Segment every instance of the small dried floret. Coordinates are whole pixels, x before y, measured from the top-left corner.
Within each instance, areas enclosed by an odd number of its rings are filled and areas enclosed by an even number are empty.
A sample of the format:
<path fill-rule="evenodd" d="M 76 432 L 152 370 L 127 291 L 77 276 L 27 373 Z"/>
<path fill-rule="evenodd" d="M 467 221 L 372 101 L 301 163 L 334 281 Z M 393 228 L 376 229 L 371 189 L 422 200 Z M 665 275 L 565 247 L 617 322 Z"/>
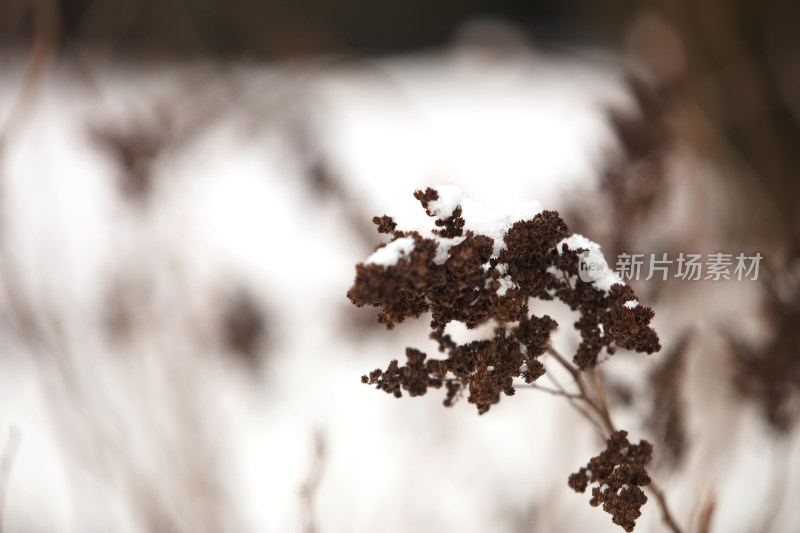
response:
<path fill-rule="evenodd" d="M 435 221 L 435 225 L 442 228 L 441 230 L 434 230 L 435 233 L 443 237 L 450 238 L 461 236 L 463 233 L 463 229 L 465 222 L 461 215 L 462 215 L 462 210 L 460 206 L 454 210 L 452 215 L 443 219 L 438 219 Z"/>
<path fill-rule="evenodd" d="M 429 210 L 429 204 L 439 198 L 439 193 L 434 189 L 430 187 L 424 190 L 418 190 L 414 192 L 414 197 L 419 200 L 429 216 L 435 216 L 435 213 Z"/>
<path fill-rule="evenodd" d="M 450 193 L 450 197 L 441 202 L 439 191 L 429 187 L 425 191 L 419 190 L 413 194 L 422 204 L 428 215 L 436 218 L 435 225 L 441 228 L 440 230 L 432 230 L 434 234 L 447 238 L 454 238 L 462 235 L 465 222 L 462 216 L 462 209 L 460 205 L 454 205 L 461 197 L 461 192 L 457 188 L 451 187 L 447 188 Z M 454 191 L 456 193 L 454 198 L 453 196 Z"/>
<path fill-rule="evenodd" d="M 609 299 L 611 305 L 608 315 L 608 331 L 615 340 L 616 344 L 624 348 L 640 352 L 653 353 L 659 351 L 661 348 L 657 334 L 649 326 L 650 321 L 654 316 L 654 310 L 650 307 L 639 305 L 631 307 L 624 304 L 634 299 L 633 290 L 628 286 L 618 285 L 612 288 Z"/>
<path fill-rule="evenodd" d="M 612 515 L 612 521 L 627 531 L 633 531 L 636 519 L 641 515 L 640 509 L 647 501 L 647 497 L 640 487 L 651 484 L 651 480 L 645 468 L 652 458 L 653 448 L 649 442 L 640 439 L 639 445 L 632 445 L 628 440 L 626 431 L 622 430 L 614 432 L 607 441 L 607 448 L 597 456 L 592 458 L 587 465 L 569 476 L 568 485 L 577 492 L 584 493 L 590 484 L 597 484 L 592 490 L 591 506 L 602 505 L 604 511 Z"/>
<path fill-rule="evenodd" d="M 380 233 L 392 233 L 396 229 L 397 225 L 392 218 L 386 215 L 379 217 L 373 217 L 372 221 L 377 227 L 377 231 Z"/>

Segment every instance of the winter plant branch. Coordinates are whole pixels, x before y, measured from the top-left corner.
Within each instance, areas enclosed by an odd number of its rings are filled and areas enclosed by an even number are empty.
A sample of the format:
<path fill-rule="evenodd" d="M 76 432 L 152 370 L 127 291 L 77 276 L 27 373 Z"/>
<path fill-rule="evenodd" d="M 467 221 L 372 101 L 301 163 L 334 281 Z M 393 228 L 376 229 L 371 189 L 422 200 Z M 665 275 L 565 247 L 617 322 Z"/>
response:
<path fill-rule="evenodd" d="M 599 423 L 585 410 L 580 411 L 594 423 L 601 425 L 608 440 L 609 450 L 618 442 L 624 442 L 623 449 L 619 453 L 624 453 L 624 447 L 630 446 L 626 439 L 628 433 L 623 430 L 617 430 L 611 419 L 599 372 L 594 367 L 593 374 L 595 379 L 597 394 L 600 401 L 593 399 L 584 383 L 580 372 L 556 351 L 551 347 L 547 350 L 571 375 L 580 389 L 580 394 L 571 396 L 591 409 L 598 417 Z M 655 498 L 661 511 L 663 523 L 674 533 L 682 533 L 680 528 L 669 510 L 663 491 L 649 477 L 643 468 L 652 456 L 652 445 L 645 441 L 640 441 L 639 445 L 631 448 L 644 452 L 644 462 L 640 464 L 635 462 L 633 464 L 641 466 L 641 471 L 637 474 L 643 476 L 644 483 Z M 578 473 L 570 476 L 569 485 L 578 492 L 584 492 L 587 483 L 586 468 L 582 468 Z M 634 518 L 624 524 L 617 522 L 629 532 L 633 529 L 638 512 Z M 600 501 L 593 493 L 592 505 Z M 587 468 L 592 469 L 592 463 L 599 459 L 594 457 Z M 646 503 L 646 497 L 641 504 Z M 627 456 L 625 462 L 629 462 Z M 612 488 L 615 486 L 609 483 Z"/>
<path fill-rule="evenodd" d="M 603 352 L 611 356 L 619 348 L 650 354 L 662 349 L 656 332 L 649 326 L 654 313 L 651 307 L 640 305 L 634 292 L 607 265 L 598 245 L 583 236 L 571 233 L 557 212 L 543 210 L 537 202 L 518 202 L 496 207 L 466 198 L 457 187 L 439 186 L 414 193 L 428 216 L 434 218 L 434 228 L 426 217 L 381 216 L 373 219 L 379 232 L 390 236 L 389 242 L 380 245 L 368 259 L 356 266 L 356 279 L 347 296 L 357 307 L 370 306 L 379 308 L 378 320 L 388 328 L 409 318 L 431 312 L 431 336 L 446 358 L 431 358 L 416 348 L 407 348 L 405 365 L 393 359 L 385 370 L 375 369 L 361 380 L 397 397 L 424 395 L 429 388 L 446 388 L 445 406 L 451 406 L 465 394 L 481 415 L 500 401 L 501 394 L 515 395 L 515 378 L 521 378 L 526 386 L 563 396 L 607 438 L 607 448 L 569 478 L 569 486 L 580 493 L 593 484 L 591 504 L 611 513 L 613 522 L 631 532 L 647 498 L 641 487 L 648 487 L 658 503 L 667 526 L 674 532 L 680 531 L 667 507 L 662 491 L 655 486 L 645 468 L 652 458 L 653 446 L 644 440 L 634 445 L 627 440 L 627 432 L 614 427 L 597 367 Z M 559 300 L 581 315 L 574 325 L 582 339 L 571 361 L 552 348 L 549 335 L 559 325 L 551 316 L 530 314 L 529 300 Z M 472 329 L 487 322 L 495 325 L 492 337 L 459 344 L 445 330 L 450 322 L 460 322 Z M 549 374 L 557 390 L 534 383 L 548 372 L 543 360 L 546 353 L 569 373 L 579 392 L 569 392 Z M 580 257 L 590 255 L 595 267 L 587 281 L 586 271 L 579 272 Z"/>

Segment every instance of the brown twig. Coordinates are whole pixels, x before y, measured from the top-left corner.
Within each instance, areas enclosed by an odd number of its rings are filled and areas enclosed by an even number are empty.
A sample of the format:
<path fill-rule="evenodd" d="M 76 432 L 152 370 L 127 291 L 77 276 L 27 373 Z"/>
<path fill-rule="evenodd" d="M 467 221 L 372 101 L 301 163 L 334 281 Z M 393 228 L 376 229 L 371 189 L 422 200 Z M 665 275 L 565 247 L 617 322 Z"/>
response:
<path fill-rule="evenodd" d="M 5 123 L 0 130 L 0 154 L 12 131 L 17 125 L 28 109 L 44 75 L 56 54 L 58 45 L 59 34 L 58 9 L 58 0 L 34 0 L 33 5 L 34 35 L 32 48 L 26 66 L 21 87 Z"/>
<path fill-rule="evenodd" d="M 695 520 L 695 531 L 698 533 L 710 533 L 713 518 L 716 507 L 716 496 L 713 490 L 709 490 L 702 501 L 698 504 L 698 508 Z"/>
<path fill-rule="evenodd" d="M 313 444 L 314 446 L 312 460 L 307 476 L 300 490 L 300 496 L 303 509 L 303 518 L 304 526 L 303 531 L 306 533 L 314 533 L 317 531 L 314 508 L 314 500 L 320 482 L 325 461 L 325 439 L 321 431 L 314 432 Z"/>
<path fill-rule="evenodd" d="M 651 481 L 647 488 L 656 499 L 661 511 L 663 524 L 669 528 L 674 533 L 681 533 L 682 530 L 680 529 L 671 513 L 667 504 L 665 496 L 661 488 L 656 483 Z"/>
<path fill-rule="evenodd" d="M 570 374 L 573 378 L 580 391 L 579 400 L 584 402 L 590 410 L 596 413 L 602 426 L 608 435 L 614 434 L 615 429 L 610 417 L 609 412 L 596 402 L 589 393 L 581 372 L 573 365 L 561 355 L 551 346 L 548 351 Z"/>
<path fill-rule="evenodd" d="M 602 383 L 602 380 L 599 371 L 597 367 L 592 369 L 592 371 L 594 376 L 595 386 L 602 406 L 605 411 L 609 412 L 608 402 L 608 398 Z"/>
<path fill-rule="evenodd" d="M 0 461 L 0 533 L 2 532 L 3 526 L 4 506 L 6 498 L 9 481 L 13 465 L 19 446 L 21 438 L 19 429 L 13 425 L 9 431 L 8 437 Z"/>
<path fill-rule="evenodd" d="M 568 392 L 564 390 L 557 390 L 533 383 L 527 384 L 526 382 L 521 384 L 514 384 L 514 388 L 528 388 L 542 391 L 553 395 L 576 399 L 582 398 L 577 394 Z"/>
<path fill-rule="evenodd" d="M 567 393 L 565 388 L 560 383 L 551 372 L 547 372 L 545 375 L 552 381 L 559 391 L 563 392 L 572 407 L 579 413 L 594 427 L 601 439 L 605 438 L 605 433 L 603 428 L 596 420 L 578 401 L 582 396 L 578 394 L 571 393 Z"/>

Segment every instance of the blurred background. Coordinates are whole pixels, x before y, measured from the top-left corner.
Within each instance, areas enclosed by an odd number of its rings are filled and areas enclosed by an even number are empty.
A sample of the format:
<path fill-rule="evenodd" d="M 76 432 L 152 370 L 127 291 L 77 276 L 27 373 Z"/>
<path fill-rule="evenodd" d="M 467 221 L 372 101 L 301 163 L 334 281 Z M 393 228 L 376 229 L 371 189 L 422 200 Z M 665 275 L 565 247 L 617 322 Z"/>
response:
<path fill-rule="evenodd" d="M 433 351 L 426 317 L 385 331 L 371 310 L 354 308 L 346 299 L 355 268 L 381 241 L 370 218 L 414 201 L 412 191 L 438 183 L 458 184 L 473 199 L 526 198 L 558 210 L 572 228 L 601 244 L 611 264 L 619 253 L 762 254 L 758 281 L 632 281 L 641 301 L 654 307 L 663 351 L 652 356 L 618 353 L 601 367 L 617 424 L 657 447 L 651 473 L 664 489 L 676 520 L 688 532 L 788 532 L 800 529 L 800 449 L 797 437 L 800 414 L 800 128 L 800 6 L 788 0 L 500 1 L 400 1 L 2 0 L 0 7 L 0 529 L 9 532 L 554 532 L 619 531 L 607 515 L 567 488 L 567 477 L 604 447 L 593 430 L 563 399 L 524 389 L 480 417 L 465 401 L 445 410 L 442 391 L 402 401 L 360 384 L 360 376 L 399 357 L 407 345 Z M 565 354 L 576 349 L 575 314 L 554 305 L 535 303 L 531 310 L 550 313 L 561 324 L 553 342 Z M 645 506 L 636 531 L 665 531 L 653 501 Z"/>

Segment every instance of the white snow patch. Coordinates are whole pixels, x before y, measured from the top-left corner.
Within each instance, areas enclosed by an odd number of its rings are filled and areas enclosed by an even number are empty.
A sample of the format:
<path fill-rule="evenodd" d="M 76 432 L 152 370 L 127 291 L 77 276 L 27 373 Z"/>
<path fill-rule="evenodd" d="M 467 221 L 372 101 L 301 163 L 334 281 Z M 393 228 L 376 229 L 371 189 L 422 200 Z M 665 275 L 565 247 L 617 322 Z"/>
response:
<path fill-rule="evenodd" d="M 576 233 L 562 240 L 557 244 L 557 248 L 560 255 L 563 254 L 562 247 L 563 244 L 567 244 L 570 250 L 575 250 L 584 249 L 589 251 L 601 253 L 601 249 L 600 245 L 580 234 Z"/>
<path fill-rule="evenodd" d="M 589 269 L 585 268 L 580 268 L 581 278 L 585 281 L 591 281 L 595 288 L 606 292 L 610 291 L 612 286 L 616 284 L 626 285 L 618 273 L 610 268 L 602 252 L 599 244 L 579 234 L 574 234 L 562 240 L 557 244 L 558 253 L 563 255 L 562 246 L 564 243 L 572 250 L 585 250 L 590 253 L 585 257 L 581 254 L 581 260 L 588 263 L 593 267 Z"/>
<path fill-rule="evenodd" d="M 484 235 L 494 239 L 493 256 L 496 257 L 506 247 L 503 238 L 508 231 L 516 222 L 530 220 L 543 211 L 541 204 L 536 201 L 525 201 L 514 199 L 509 199 L 503 202 L 490 203 L 474 200 L 465 196 L 462 202 L 462 215 L 465 221 L 464 231 L 470 230 L 477 234 Z"/>
<path fill-rule="evenodd" d="M 633 309 L 639 305 L 639 302 L 635 300 L 628 300 L 623 304 L 624 306 L 625 307 L 629 309 Z"/>
<path fill-rule="evenodd" d="M 505 296 L 508 290 L 513 288 L 517 288 L 517 284 L 514 282 L 510 276 L 504 276 L 499 278 L 500 286 L 496 292 L 498 296 Z"/>
<path fill-rule="evenodd" d="M 621 277 L 614 271 L 608 268 L 602 276 L 594 280 L 593 283 L 594 287 L 598 289 L 606 292 L 610 291 L 612 286 L 617 284 L 624 285 L 625 284 Z"/>
<path fill-rule="evenodd" d="M 502 239 L 509 229 L 518 221 L 530 220 L 544 210 L 538 201 L 524 201 L 512 198 L 501 202 L 484 202 L 465 197 L 459 187 L 438 185 L 433 187 L 440 195 L 439 204 L 436 208 L 443 214 L 447 214 L 452 204 L 450 215 L 458 204 L 451 203 L 458 197 L 462 208 L 462 216 L 465 220 L 464 231 L 471 231 L 478 235 L 488 236 L 494 240 L 493 254 L 495 258 L 505 246 Z M 427 215 L 417 202 L 408 202 L 389 211 L 388 214 L 397 225 L 397 230 L 408 231 L 416 231 L 424 238 L 435 240 L 439 246 L 434 260 L 435 264 L 442 264 L 447 260 L 450 248 L 464 241 L 464 237 L 444 238 L 432 232 L 436 228 L 433 218 Z M 429 203 L 429 209 L 433 211 Z"/>
<path fill-rule="evenodd" d="M 459 187 L 448 185 L 438 185 L 433 187 L 439 195 L 439 199 L 429 203 L 428 208 L 439 219 L 450 217 L 459 204 L 462 208 L 462 216 L 465 220 L 464 231 L 471 231 L 478 235 L 488 236 L 494 240 L 493 257 L 497 257 L 505 247 L 503 237 L 516 222 L 530 220 L 544 210 L 539 202 L 514 199 L 492 203 L 475 200 L 465 196 Z M 400 209 L 393 209 L 389 213 L 400 231 L 417 231 L 423 238 L 432 239 L 437 243 L 437 252 L 433 262 L 438 265 L 444 264 L 449 256 L 450 248 L 463 242 L 466 237 L 445 238 L 433 233 L 436 227 L 432 218 L 416 204 L 409 203 Z M 608 266 L 599 244 L 579 234 L 574 234 L 558 242 L 557 249 L 561 255 L 563 243 L 573 250 L 589 250 L 595 268 L 589 274 L 592 282 L 597 289 L 608 292 L 614 284 L 625 284 L 620 276 Z M 405 237 L 391 242 L 371 255 L 365 262 L 387 266 L 395 265 L 402 255 L 410 253 L 414 247 L 413 238 Z M 517 286 L 508 276 L 500 278 L 501 286 L 496 293 L 503 297 L 509 289 Z M 507 264 L 501 264 L 496 267 L 500 274 L 507 274 Z"/>
<path fill-rule="evenodd" d="M 459 244 L 465 240 L 465 237 L 443 238 L 433 234 L 425 237 L 432 238 L 437 241 L 437 251 L 433 262 L 438 265 L 444 264 L 447 260 L 449 256 L 449 252 L 450 248 Z"/>
<path fill-rule="evenodd" d="M 428 203 L 428 210 L 440 219 L 445 219 L 450 217 L 463 200 L 463 192 L 459 187 L 450 185 L 438 185 L 432 188 L 438 192 L 438 199 Z"/>
<path fill-rule="evenodd" d="M 396 265 L 399 260 L 402 256 L 410 254 L 414 249 L 415 245 L 413 237 L 403 237 L 390 242 L 383 247 L 375 251 L 364 263 L 388 266 Z"/>

